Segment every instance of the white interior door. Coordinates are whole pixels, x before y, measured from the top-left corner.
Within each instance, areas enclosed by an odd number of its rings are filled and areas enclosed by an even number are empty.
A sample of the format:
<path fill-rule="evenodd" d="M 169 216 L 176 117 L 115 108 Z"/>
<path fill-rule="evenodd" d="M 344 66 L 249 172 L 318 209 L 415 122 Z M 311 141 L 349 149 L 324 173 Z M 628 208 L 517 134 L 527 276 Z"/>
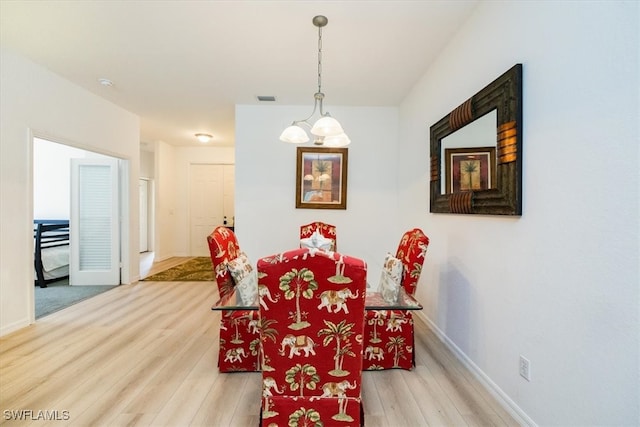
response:
<path fill-rule="evenodd" d="M 190 169 L 189 197 L 190 203 L 190 256 L 210 256 L 206 238 L 216 226 L 223 225 L 224 217 L 226 213 L 224 208 L 225 204 L 225 187 L 224 182 L 225 168 L 230 165 L 198 164 L 191 164 Z M 232 219 L 228 217 L 228 221 Z"/>
<path fill-rule="evenodd" d="M 118 167 L 118 159 L 106 159 L 71 159 L 71 184 L 70 241 L 70 285 L 116 285 L 120 283 L 120 273 Z"/>

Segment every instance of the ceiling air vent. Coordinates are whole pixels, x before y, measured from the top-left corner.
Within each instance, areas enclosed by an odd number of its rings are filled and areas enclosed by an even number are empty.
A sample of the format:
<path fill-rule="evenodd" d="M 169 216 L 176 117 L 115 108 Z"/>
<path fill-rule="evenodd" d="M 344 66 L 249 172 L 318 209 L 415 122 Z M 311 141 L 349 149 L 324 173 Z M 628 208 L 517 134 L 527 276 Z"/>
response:
<path fill-rule="evenodd" d="M 258 101 L 265 102 L 272 102 L 276 101 L 276 100 L 275 96 L 257 96 Z"/>

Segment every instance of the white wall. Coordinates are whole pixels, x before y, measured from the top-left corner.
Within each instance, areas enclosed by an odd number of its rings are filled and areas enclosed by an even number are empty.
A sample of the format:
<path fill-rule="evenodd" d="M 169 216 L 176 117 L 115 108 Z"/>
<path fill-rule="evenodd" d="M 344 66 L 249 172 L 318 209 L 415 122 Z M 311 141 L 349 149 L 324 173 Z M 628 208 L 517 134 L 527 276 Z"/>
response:
<path fill-rule="evenodd" d="M 87 158 L 110 158 L 103 155 L 38 138 L 34 138 L 33 149 L 33 211 L 34 219 L 69 219 L 71 206 L 71 160 Z"/>
<path fill-rule="evenodd" d="M 175 152 L 176 148 L 163 142 L 157 141 L 154 148 L 155 156 L 154 160 L 155 182 L 155 193 L 154 204 L 155 220 L 154 241 L 155 261 L 160 261 L 175 256 L 174 247 L 174 240 L 176 224 L 175 219 L 175 213 L 177 208 L 176 201 L 176 193 L 178 190 L 175 177 Z"/>
<path fill-rule="evenodd" d="M 34 219 L 70 219 L 70 179 L 70 159 L 75 158 L 85 158 L 85 151 L 72 147 L 36 138 L 33 145 L 33 200 L 34 206 L 33 211 Z"/>
<path fill-rule="evenodd" d="M 141 150 L 140 153 L 140 178 L 146 178 L 150 180 L 154 179 L 155 173 L 154 164 L 155 160 L 155 156 L 153 152 Z"/>
<path fill-rule="evenodd" d="M 313 107 L 311 103 L 305 106 L 253 106 L 241 105 L 236 107 L 236 226 L 240 246 L 255 263 L 258 258 L 299 246 L 299 226 L 318 219 L 337 226 L 337 243 L 339 251 L 365 260 L 369 265 L 369 277 L 377 282 L 385 252 L 395 252 L 402 232 L 397 220 L 396 150 L 397 144 L 398 110 L 392 107 L 343 107 L 329 106 L 332 115 L 341 122 L 353 142 L 348 147 L 347 210 L 295 209 L 296 145 L 279 141 L 279 135 L 293 120 L 307 117 Z"/>
<path fill-rule="evenodd" d="M 483 2 L 402 104 L 400 111 L 399 179 L 401 223 L 421 226 L 431 239 L 428 258 L 418 292 L 428 318 L 481 376 L 510 403 L 525 421 L 542 425 L 640 425 L 639 364 L 639 188 L 638 181 L 639 111 L 638 2 Z M 524 157 L 523 214 L 521 218 L 439 214 L 428 214 L 429 154 L 429 127 L 517 62 L 523 63 L 524 108 L 523 129 Z M 531 360 L 531 383 L 518 375 L 519 354 Z"/>
<path fill-rule="evenodd" d="M 130 210 L 123 223 L 129 224 L 127 241 L 123 242 L 126 259 L 123 280 L 126 283 L 139 275 L 138 254 L 138 198 L 137 194 L 139 155 L 139 121 L 138 117 L 74 85 L 43 68 L 2 48 L 0 55 L 0 167 L 0 336 L 25 326 L 34 321 L 33 308 L 33 240 L 32 236 L 33 202 L 32 177 L 32 135 L 123 159 L 129 163 L 128 186 Z"/>

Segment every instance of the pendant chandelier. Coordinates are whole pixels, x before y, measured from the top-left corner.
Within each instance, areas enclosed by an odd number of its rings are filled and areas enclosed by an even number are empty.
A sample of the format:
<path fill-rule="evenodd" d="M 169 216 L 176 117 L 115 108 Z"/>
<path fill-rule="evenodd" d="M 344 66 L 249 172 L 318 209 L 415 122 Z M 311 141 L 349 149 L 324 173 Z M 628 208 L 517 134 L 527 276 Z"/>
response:
<path fill-rule="evenodd" d="M 322 59 L 322 27 L 327 26 L 328 20 L 325 16 L 319 15 L 314 17 L 312 21 L 314 26 L 318 27 L 318 89 L 314 96 L 314 107 L 310 116 L 305 119 L 293 121 L 291 125 L 284 130 L 280 136 L 281 141 L 292 143 L 304 143 L 310 140 L 308 134 L 300 125 L 307 126 L 314 138 L 313 144 L 328 147 L 342 147 L 348 145 L 350 141 L 339 122 L 330 116 L 328 112 L 324 113 L 323 104 L 324 94 L 321 89 Z M 317 112 L 319 112 L 320 117 L 312 126 L 309 121 Z"/>

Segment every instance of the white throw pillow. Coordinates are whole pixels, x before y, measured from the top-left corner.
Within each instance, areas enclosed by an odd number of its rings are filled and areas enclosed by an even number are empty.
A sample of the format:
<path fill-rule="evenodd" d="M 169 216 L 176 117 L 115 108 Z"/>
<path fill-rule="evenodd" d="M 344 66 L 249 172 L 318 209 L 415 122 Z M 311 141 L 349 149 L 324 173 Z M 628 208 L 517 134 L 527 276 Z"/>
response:
<path fill-rule="evenodd" d="M 302 248 L 317 249 L 321 249 L 327 251 L 331 250 L 333 245 L 333 241 L 325 237 L 317 230 L 309 237 L 301 239 L 300 242 Z"/>
<path fill-rule="evenodd" d="M 257 271 L 252 266 L 244 252 L 240 252 L 238 257 L 228 262 L 227 267 L 235 283 L 236 291 L 238 294 L 239 300 L 242 304 L 247 306 L 256 305 L 257 302 L 258 290 Z"/>
<path fill-rule="evenodd" d="M 387 254 L 384 262 L 380 280 L 379 290 L 384 300 L 388 303 L 393 303 L 397 301 L 398 296 L 400 289 L 402 277 L 403 266 L 400 260 L 396 258 L 391 254 Z"/>

